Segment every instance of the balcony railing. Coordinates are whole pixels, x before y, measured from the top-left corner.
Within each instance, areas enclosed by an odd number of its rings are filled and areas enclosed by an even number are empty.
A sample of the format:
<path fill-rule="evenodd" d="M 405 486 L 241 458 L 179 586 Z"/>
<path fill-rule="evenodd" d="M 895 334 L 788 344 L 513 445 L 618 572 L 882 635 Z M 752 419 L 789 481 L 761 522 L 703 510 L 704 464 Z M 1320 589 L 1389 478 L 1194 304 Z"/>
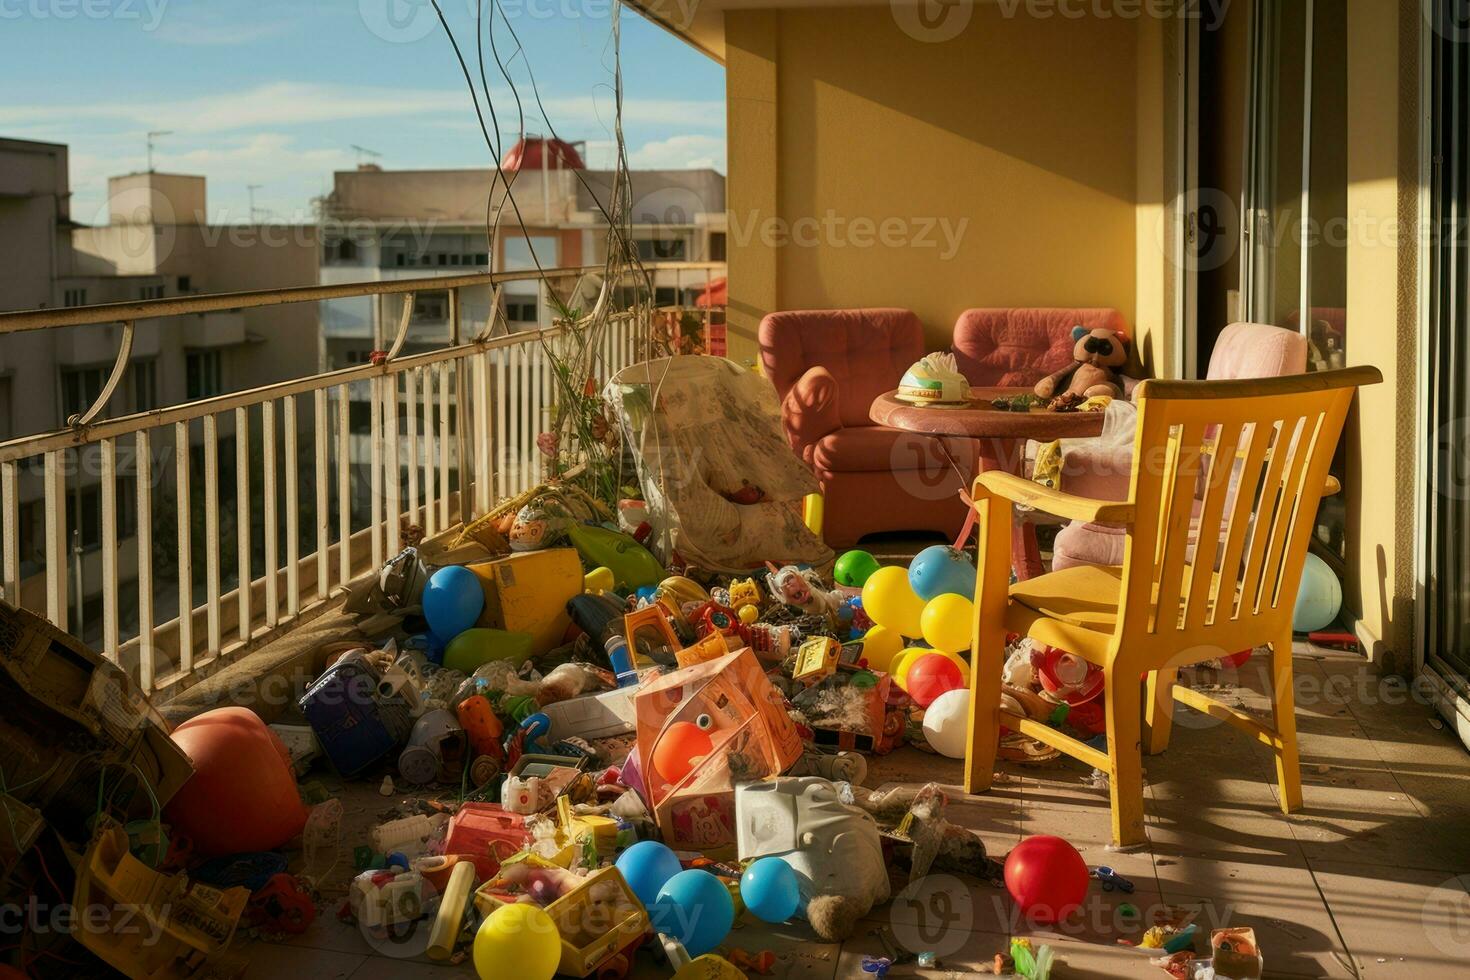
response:
<path fill-rule="evenodd" d="M 182 297 L 132 303 L 0 314 L 0 336 L 34 330 L 121 325 L 116 360 L 100 396 L 64 428 L 0 443 L 0 595 L 76 632 L 88 596 L 100 596 L 101 649 L 150 692 L 174 692 L 318 613 L 353 580 L 375 571 L 402 547 L 405 526 L 416 525 L 431 536 L 542 480 L 536 436 L 545 429 L 556 391 L 544 342 L 554 342 L 564 329 L 544 316 L 542 327 L 506 334 L 504 323 L 463 322 L 461 294 L 490 287 L 494 309 L 504 284 L 537 278 L 522 272 L 435 277 Z M 380 305 L 396 293 L 404 298 L 395 336 L 381 336 L 371 363 L 108 419 L 104 410 L 129 367 L 134 322 L 372 295 Z M 598 351 L 601 380 L 647 355 L 653 314 L 615 314 Z M 449 292 L 448 344 L 407 354 L 415 291 Z M 544 302 L 548 288 L 572 297 L 601 269 L 557 269 L 537 284 Z M 699 286 L 724 273 L 720 263 L 667 263 L 649 270 L 673 270 L 686 286 Z M 22 526 L 22 505 L 43 509 L 38 531 Z M 314 361 L 317 337 L 301 338 Z M 183 328 L 183 321 L 163 319 L 163 329 Z"/>

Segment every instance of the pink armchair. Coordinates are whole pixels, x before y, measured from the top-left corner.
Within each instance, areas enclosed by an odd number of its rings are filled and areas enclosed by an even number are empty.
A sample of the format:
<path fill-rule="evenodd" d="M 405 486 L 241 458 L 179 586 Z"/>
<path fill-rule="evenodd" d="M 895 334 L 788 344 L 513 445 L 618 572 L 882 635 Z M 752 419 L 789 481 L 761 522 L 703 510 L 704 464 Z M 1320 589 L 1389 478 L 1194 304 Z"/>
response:
<path fill-rule="evenodd" d="M 1251 323 L 1237 323 L 1227 326 L 1216 339 L 1205 378 L 1219 380 L 1278 377 L 1305 372 L 1308 349 L 1307 341 L 1300 333 L 1278 327 Z M 1064 461 L 1060 488 L 1071 494 L 1105 500 L 1127 500 L 1132 462 L 1128 454 L 1073 452 Z M 1053 548 L 1053 571 L 1084 564 L 1119 565 L 1123 562 L 1123 527 L 1074 521 L 1058 532 Z"/>
<path fill-rule="evenodd" d="M 865 534 L 886 531 L 932 531 L 953 539 L 967 514 L 957 495 L 962 482 L 931 439 L 871 423 L 869 405 L 879 395 L 896 388 L 904 371 L 925 353 L 922 325 L 915 314 L 902 308 L 778 312 L 764 317 L 758 333 L 763 368 L 782 402 L 783 423 L 792 449 L 815 471 L 824 495 L 824 538 L 834 548 L 852 547 Z"/>
<path fill-rule="evenodd" d="M 997 308 L 966 310 L 956 321 L 953 336 L 953 350 L 960 370 L 974 386 L 1029 386 L 1072 362 L 1073 346 L 1072 329 L 1079 324 L 1089 329 L 1102 327 L 1126 333 L 1128 325 L 1119 310 L 1105 308 Z"/>

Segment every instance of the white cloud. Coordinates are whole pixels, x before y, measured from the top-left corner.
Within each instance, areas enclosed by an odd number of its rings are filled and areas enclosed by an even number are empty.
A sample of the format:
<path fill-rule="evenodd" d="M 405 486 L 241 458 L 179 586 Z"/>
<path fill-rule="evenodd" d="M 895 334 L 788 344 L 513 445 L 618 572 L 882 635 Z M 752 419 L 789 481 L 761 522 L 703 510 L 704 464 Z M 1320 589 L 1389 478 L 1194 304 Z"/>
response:
<path fill-rule="evenodd" d="M 724 173 L 726 166 L 726 140 L 722 137 L 694 134 L 686 134 L 649 142 L 629 152 L 629 165 L 635 169 L 713 169 Z"/>

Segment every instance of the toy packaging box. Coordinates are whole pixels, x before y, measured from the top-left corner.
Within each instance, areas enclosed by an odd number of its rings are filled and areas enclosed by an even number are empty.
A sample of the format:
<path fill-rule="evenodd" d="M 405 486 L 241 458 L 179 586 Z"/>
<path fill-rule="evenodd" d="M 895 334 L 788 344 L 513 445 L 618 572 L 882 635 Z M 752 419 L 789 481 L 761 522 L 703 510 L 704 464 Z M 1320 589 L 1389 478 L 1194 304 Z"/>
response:
<path fill-rule="evenodd" d="M 824 713 L 818 709 L 806 708 L 807 719 L 813 730 L 813 742 L 820 747 L 885 755 L 903 742 L 907 712 L 890 704 L 894 685 L 890 675 L 875 671 L 853 672 L 838 670 L 837 678 L 848 683 L 842 684 L 843 698 L 835 701 L 834 710 Z M 851 681 L 862 672 L 876 679 L 870 686 L 859 686 Z"/>
<path fill-rule="evenodd" d="M 553 548 L 515 554 L 496 560 L 465 565 L 479 578 L 485 598 L 485 605 L 477 625 L 531 634 L 533 641 L 533 652 L 539 656 L 561 643 L 571 621 L 566 611 L 567 600 L 583 593 L 584 583 L 582 564 L 577 552 L 570 548 Z"/>
<path fill-rule="evenodd" d="M 736 838 L 734 791 L 735 783 L 777 775 L 793 764 L 803 751 L 800 737 L 788 714 L 783 696 L 771 685 L 754 653 L 745 647 L 722 658 L 689 666 L 650 681 L 639 689 L 635 702 L 638 759 L 646 796 L 666 843 L 676 850 L 695 850 L 717 859 L 733 857 Z M 699 759 L 677 781 L 664 778 L 655 762 L 660 738 L 676 723 L 694 724 L 708 734 L 712 750 Z"/>

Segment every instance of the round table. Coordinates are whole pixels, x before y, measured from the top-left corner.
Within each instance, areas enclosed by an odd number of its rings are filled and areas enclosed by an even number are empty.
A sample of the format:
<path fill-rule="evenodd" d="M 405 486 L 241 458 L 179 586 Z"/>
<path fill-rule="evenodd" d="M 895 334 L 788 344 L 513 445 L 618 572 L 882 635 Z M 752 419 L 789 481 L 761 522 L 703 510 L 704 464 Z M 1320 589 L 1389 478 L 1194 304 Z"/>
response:
<path fill-rule="evenodd" d="M 870 418 L 879 425 L 935 437 L 943 448 L 950 440 L 969 443 L 975 450 L 975 472 L 999 469 L 1022 475 L 1025 441 L 1096 437 L 1102 432 L 1104 412 L 1050 412 L 1041 407 L 1022 412 L 998 408 L 991 403 L 998 398 L 1029 394 L 1032 389 L 1016 387 L 975 387 L 968 406 L 918 406 L 899 400 L 893 391 L 877 397 L 870 407 Z M 1043 571 L 1033 525 L 1016 519 L 1012 525 L 1013 565 L 1018 578 L 1031 578 Z M 968 520 L 957 546 L 968 536 L 970 525 Z"/>

